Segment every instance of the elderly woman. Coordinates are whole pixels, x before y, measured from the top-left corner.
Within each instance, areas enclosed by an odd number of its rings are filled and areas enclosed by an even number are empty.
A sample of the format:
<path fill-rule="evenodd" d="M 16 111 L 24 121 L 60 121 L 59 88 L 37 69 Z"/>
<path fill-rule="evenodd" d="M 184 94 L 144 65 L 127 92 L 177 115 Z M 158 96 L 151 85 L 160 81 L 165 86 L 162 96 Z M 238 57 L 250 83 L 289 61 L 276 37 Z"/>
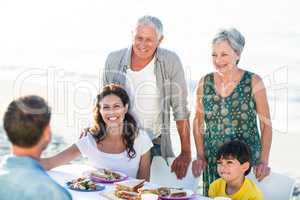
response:
<path fill-rule="evenodd" d="M 261 78 L 257 75 L 248 71 L 241 69 L 238 65 L 245 42 L 244 38 L 238 30 L 233 29 L 225 29 L 218 32 L 212 42 L 212 58 L 216 71 L 208 74 L 201 79 L 197 87 L 197 93 L 196 114 L 193 123 L 194 135 L 197 151 L 197 160 L 193 161 L 193 172 L 195 176 L 199 176 L 203 169 L 204 193 L 207 195 L 209 184 L 219 177 L 217 173 L 217 167 L 216 154 L 219 147 L 225 142 L 233 140 L 240 140 L 249 145 L 252 153 L 251 164 L 255 166 L 254 171 L 257 179 L 261 180 L 271 172 L 268 166 L 269 155 L 272 138 L 272 130 L 265 86 Z M 260 129 L 259 133 L 257 121 L 257 116 L 259 117 Z"/>

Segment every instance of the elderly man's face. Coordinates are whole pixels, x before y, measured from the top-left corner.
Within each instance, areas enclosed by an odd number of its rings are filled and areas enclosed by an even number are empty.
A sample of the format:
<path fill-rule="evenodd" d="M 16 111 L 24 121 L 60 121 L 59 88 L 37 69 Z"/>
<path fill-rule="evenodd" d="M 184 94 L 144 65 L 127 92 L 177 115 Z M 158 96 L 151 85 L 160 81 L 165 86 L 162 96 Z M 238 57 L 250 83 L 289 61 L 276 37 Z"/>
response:
<path fill-rule="evenodd" d="M 141 25 L 137 27 L 133 36 L 133 52 L 137 58 L 143 59 L 152 59 L 152 57 L 156 49 L 159 45 L 161 41 L 161 38 L 158 38 L 154 27 L 150 26 Z"/>

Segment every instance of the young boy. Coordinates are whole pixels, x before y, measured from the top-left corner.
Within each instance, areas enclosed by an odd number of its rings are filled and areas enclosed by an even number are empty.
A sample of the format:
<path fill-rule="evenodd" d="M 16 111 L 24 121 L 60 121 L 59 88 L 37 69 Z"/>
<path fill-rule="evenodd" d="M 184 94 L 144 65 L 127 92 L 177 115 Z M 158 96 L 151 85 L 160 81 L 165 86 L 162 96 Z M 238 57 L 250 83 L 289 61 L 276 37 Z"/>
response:
<path fill-rule="evenodd" d="M 234 200 L 263 200 L 263 196 L 261 192 L 255 184 L 249 179 L 245 176 L 251 171 L 250 156 L 250 150 L 248 146 L 244 143 L 240 141 L 230 141 L 230 142 L 223 144 L 218 151 L 217 156 L 217 171 L 221 178 L 217 179 L 210 185 L 209 190 L 209 197 L 228 197 Z"/>

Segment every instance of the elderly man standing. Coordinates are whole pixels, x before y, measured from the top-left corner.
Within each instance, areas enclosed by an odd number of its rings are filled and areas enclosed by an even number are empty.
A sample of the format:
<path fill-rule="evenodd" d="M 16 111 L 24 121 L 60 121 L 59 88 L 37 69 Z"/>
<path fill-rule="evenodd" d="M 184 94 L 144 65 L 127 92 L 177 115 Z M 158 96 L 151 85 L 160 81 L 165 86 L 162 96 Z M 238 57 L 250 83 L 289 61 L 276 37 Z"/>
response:
<path fill-rule="evenodd" d="M 133 43 L 131 47 L 110 53 L 106 61 L 103 77 L 103 86 L 112 83 L 117 83 L 123 85 L 126 89 L 131 97 L 132 111 L 140 123 L 140 127 L 147 131 L 155 146 L 151 150 L 151 156 L 161 155 L 165 158 L 174 156 L 171 143 L 170 134 L 170 107 L 172 109 L 178 132 L 180 136 L 181 144 L 181 153 L 174 161 L 171 168 L 181 180 L 185 176 L 191 157 L 189 127 L 189 112 L 187 106 L 187 88 L 182 65 L 180 59 L 175 53 L 165 49 L 158 48 L 163 39 L 163 27 L 161 22 L 158 18 L 151 16 L 142 16 L 137 22 L 133 35 Z"/>
<path fill-rule="evenodd" d="M 4 128 L 11 144 L 12 155 L 6 156 L 2 161 L 0 165 L 0 199 L 3 200 L 55 200 L 70 200 L 72 198 L 69 192 L 51 179 L 39 163 L 40 156 L 42 152 L 47 146 L 51 139 L 51 133 L 49 124 L 51 115 L 50 109 L 45 101 L 41 97 L 35 96 L 26 96 L 15 100 L 10 103 L 4 116 Z"/>

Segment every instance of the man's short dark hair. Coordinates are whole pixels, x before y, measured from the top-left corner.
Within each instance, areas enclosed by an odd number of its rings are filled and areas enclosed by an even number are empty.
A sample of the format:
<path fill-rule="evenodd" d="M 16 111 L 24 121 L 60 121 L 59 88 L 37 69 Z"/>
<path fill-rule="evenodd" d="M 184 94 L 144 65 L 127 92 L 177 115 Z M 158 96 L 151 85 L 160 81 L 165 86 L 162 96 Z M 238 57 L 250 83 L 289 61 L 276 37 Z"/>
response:
<path fill-rule="evenodd" d="M 4 128 L 9 139 L 12 144 L 21 147 L 25 148 L 29 148 L 35 146 L 40 140 L 44 130 L 48 125 L 50 121 L 51 115 L 50 107 L 49 107 L 44 99 L 38 96 L 34 95 L 27 96 L 21 97 L 15 100 L 10 103 L 4 116 Z"/>
<path fill-rule="evenodd" d="M 251 170 L 251 160 L 250 162 L 251 156 L 251 151 L 248 145 L 241 141 L 237 140 L 233 140 L 225 143 L 220 147 L 217 153 L 217 160 L 224 159 L 236 159 L 242 164 L 246 163 L 244 162 L 249 162 L 249 169 L 245 172 L 245 176 L 249 174 Z"/>

